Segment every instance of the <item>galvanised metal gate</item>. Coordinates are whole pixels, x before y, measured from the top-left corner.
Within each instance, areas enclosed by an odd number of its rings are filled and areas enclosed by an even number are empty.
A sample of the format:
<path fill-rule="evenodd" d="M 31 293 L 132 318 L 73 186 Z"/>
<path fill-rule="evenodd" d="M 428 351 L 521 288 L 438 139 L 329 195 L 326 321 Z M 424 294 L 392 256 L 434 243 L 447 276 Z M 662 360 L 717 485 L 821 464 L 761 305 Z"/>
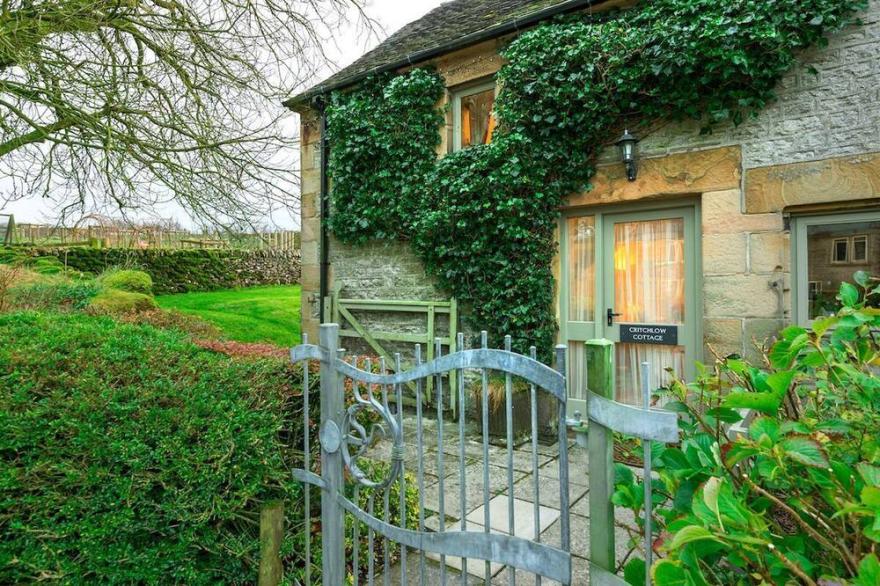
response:
<path fill-rule="evenodd" d="M 447 561 L 457 557 L 462 585 L 468 581 L 468 560 L 484 567 L 485 584 L 489 584 L 493 567 L 504 565 L 511 584 L 515 583 L 515 569 L 534 575 L 539 585 L 542 577 L 570 585 L 572 568 L 570 548 L 567 431 L 565 425 L 566 403 L 565 346 L 556 347 L 556 370 L 536 361 L 534 347 L 530 357 L 511 352 L 509 336 L 504 350 L 488 349 L 484 332 L 481 348 L 440 355 L 438 342 L 433 360 L 422 364 L 418 345 L 414 368 L 403 372 L 398 355 L 391 375 L 382 359 L 376 373 L 368 362 L 363 370 L 346 360 L 338 344 L 338 325 L 321 325 L 319 345 L 302 344 L 291 350 L 292 361 L 320 360 L 320 468 L 312 466 L 306 420 L 304 469 L 294 471 L 297 480 L 321 488 L 321 561 L 323 585 L 338 586 L 348 583 L 348 567 L 356 584 L 362 573 L 370 585 L 376 579 L 371 546 L 366 570 L 362 570 L 357 553 L 361 526 L 366 526 L 370 546 L 381 539 L 384 562 L 383 583 L 426 583 L 426 555 L 439 557 L 438 575 L 430 583 L 447 583 Z M 389 403 L 402 405 L 403 386 L 414 381 L 418 396 L 431 376 L 436 394 L 438 447 L 434 471 L 438 480 L 439 523 L 436 531 L 426 530 L 424 505 L 426 460 L 422 451 L 425 437 L 421 399 L 416 401 L 416 427 L 407 438 L 402 409 L 392 410 Z M 457 410 L 458 473 L 446 477 L 444 447 L 450 438 L 444 439 L 443 393 L 456 393 L 459 405 L 465 405 L 465 381 L 478 379 L 482 425 L 482 457 L 480 475 L 465 465 L 465 408 Z M 555 407 L 558 437 L 559 543 L 541 542 L 541 494 L 548 470 L 539 469 L 538 416 L 539 403 L 549 397 Z M 531 481 L 516 475 L 520 484 L 531 492 L 533 526 L 526 532 L 515 518 L 515 483 L 512 426 L 512 392 L 514 378 L 527 381 L 531 410 Z M 493 486 L 490 479 L 489 406 L 489 374 L 503 376 L 506 429 L 506 482 Z M 400 519 L 405 519 L 405 486 L 413 480 L 405 466 L 405 451 L 415 449 L 416 481 L 419 491 L 418 527 L 412 528 L 389 522 L 389 493 L 395 483 L 400 493 Z M 391 442 L 390 466 L 383 478 L 373 478 L 369 469 L 360 463 L 361 456 L 377 435 Z M 506 499 L 506 523 L 501 531 L 491 517 L 491 497 Z M 469 516 L 473 490 L 481 491 L 482 513 L 476 523 Z M 400 545 L 399 572 L 389 570 L 389 542 Z M 353 560 L 346 560 L 346 515 L 352 516 Z M 305 418 L 309 414 L 308 368 L 304 368 Z M 366 510 L 359 505 L 358 490 L 371 490 Z M 373 513 L 376 495 L 384 501 L 382 519 Z M 353 497 L 346 494 L 346 471 L 355 484 Z M 457 389 L 444 388 L 444 383 L 454 371 Z M 311 564 L 311 536 L 306 537 L 306 564 Z M 445 485 L 448 481 L 452 492 L 449 508 L 446 504 Z M 363 424 L 365 414 L 379 420 L 371 425 Z M 311 503 L 307 489 L 305 508 L 307 516 Z M 448 516 L 458 517 L 451 526 L 446 523 Z M 312 581 L 308 565 L 304 582 Z M 463 348 L 461 334 L 456 347 Z"/>

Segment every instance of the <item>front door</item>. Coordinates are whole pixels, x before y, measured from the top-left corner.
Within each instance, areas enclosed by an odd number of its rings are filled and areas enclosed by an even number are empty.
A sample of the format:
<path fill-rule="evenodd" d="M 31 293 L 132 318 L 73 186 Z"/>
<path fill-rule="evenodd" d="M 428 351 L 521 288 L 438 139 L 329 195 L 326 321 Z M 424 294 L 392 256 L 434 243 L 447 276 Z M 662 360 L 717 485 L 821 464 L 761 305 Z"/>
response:
<path fill-rule="evenodd" d="M 583 369 L 583 343 L 590 338 L 605 338 L 616 342 L 615 394 L 618 401 L 641 405 L 640 371 L 642 362 L 649 362 L 652 389 L 669 382 L 669 369 L 681 376 L 692 376 L 698 348 L 697 331 L 698 304 L 696 296 L 696 223 L 694 206 L 638 211 L 601 211 L 587 215 L 568 217 L 563 224 L 562 327 L 563 335 L 570 346 L 571 408 L 582 409 L 585 381 L 580 380 Z"/>
<path fill-rule="evenodd" d="M 650 366 L 650 385 L 654 389 L 668 382 L 670 370 L 683 377 L 689 372 L 695 359 L 694 328 L 696 316 L 692 277 L 694 260 L 693 245 L 695 240 L 693 208 L 684 208 L 641 213 L 608 214 L 604 218 L 604 237 L 605 241 L 603 337 L 617 342 L 615 350 L 615 383 L 617 400 L 631 404 L 641 404 L 640 379 L 641 364 L 646 361 Z"/>

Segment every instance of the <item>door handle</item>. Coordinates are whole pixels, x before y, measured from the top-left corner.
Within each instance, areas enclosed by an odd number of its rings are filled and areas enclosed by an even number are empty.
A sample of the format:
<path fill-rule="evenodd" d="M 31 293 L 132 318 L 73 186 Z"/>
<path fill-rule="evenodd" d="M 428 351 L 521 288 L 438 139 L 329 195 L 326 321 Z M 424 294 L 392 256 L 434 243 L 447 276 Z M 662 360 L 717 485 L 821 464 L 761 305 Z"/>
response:
<path fill-rule="evenodd" d="M 607 311 L 606 315 L 607 319 L 607 325 L 609 326 L 613 325 L 614 317 L 618 317 L 622 314 L 618 313 L 614 313 L 612 308 L 608 308 Z"/>

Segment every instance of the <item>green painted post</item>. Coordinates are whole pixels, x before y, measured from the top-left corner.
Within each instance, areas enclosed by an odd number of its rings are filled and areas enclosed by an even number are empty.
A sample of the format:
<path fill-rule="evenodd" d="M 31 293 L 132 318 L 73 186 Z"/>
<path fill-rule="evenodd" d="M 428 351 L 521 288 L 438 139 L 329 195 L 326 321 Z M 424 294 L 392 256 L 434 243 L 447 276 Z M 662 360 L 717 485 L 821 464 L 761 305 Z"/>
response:
<path fill-rule="evenodd" d="M 590 519 L 590 557 L 591 565 L 595 565 L 613 574 L 615 569 L 614 510 L 611 500 L 614 488 L 613 443 L 613 431 L 592 421 L 589 423 L 588 446 L 588 464 L 590 483 L 589 505 Z M 604 339 L 586 341 L 587 385 L 589 390 L 596 394 L 610 399 L 614 399 L 614 342 Z"/>

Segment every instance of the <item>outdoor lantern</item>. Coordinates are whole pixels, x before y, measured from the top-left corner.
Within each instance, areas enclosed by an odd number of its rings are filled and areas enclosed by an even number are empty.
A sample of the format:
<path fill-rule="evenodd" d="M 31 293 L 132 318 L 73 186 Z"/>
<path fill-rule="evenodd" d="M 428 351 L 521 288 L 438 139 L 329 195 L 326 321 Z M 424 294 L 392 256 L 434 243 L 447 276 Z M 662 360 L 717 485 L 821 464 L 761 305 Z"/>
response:
<path fill-rule="evenodd" d="M 628 180 L 633 182 L 636 178 L 637 172 L 635 153 L 637 141 L 639 140 L 626 129 L 624 133 L 616 143 L 619 146 L 622 160 L 625 166 Z"/>

